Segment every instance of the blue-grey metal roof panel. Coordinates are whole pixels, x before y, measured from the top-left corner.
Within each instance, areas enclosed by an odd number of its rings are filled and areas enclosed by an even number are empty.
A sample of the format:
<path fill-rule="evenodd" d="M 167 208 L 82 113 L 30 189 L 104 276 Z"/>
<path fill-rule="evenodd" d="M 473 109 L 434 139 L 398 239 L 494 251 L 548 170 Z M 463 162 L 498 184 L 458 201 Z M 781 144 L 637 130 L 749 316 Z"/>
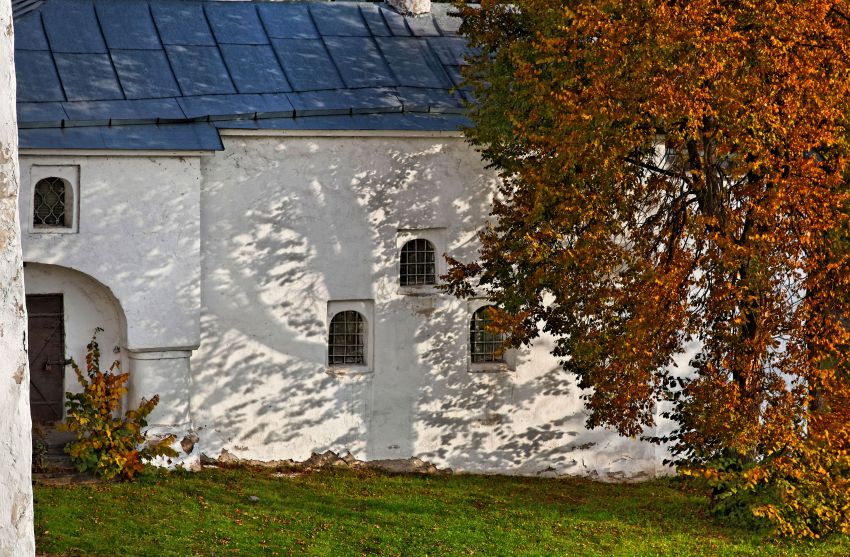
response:
<path fill-rule="evenodd" d="M 391 86 L 396 85 L 397 81 L 390 71 L 385 61 L 372 38 L 360 37 L 325 37 L 324 41 L 347 87 L 353 88 Z"/>
<path fill-rule="evenodd" d="M 414 87 L 400 87 L 396 89 L 396 94 L 403 104 L 404 110 L 418 112 L 455 112 L 460 113 L 464 111 L 464 104 L 461 98 L 458 94 L 442 89 L 429 89 Z"/>
<path fill-rule="evenodd" d="M 380 10 L 378 4 L 366 3 L 362 3 L 360 6 L 361 13 L 367 24 L 372 36 L 392 36 L 392 35 Z"/>
<path fill-rule="evenodd" d="M 48 40 L 51 50 L 55 53 L 106 53 L 106 48 L 92 2 L 85 0 L 64 0 L 60 2 L 47 2 L 40 11 L 42 15 Z"/>
<path fill-rule="evenodd" d="M 452 14 L 457 14 L 457 10 L 454 4 L 436 3 L 432 3 L 431 12 L 433 19 L 437 27 L 444 36 L 457 35 L 461 24 L 461 18 Z"/>
<path fill-rule="evenodd" d="M 125 95 L 129 99 L 141 99 L 167 97 L 177 97 L 181 94 L 164 51 L 160 50 L 112 50 L 111 54 L 114 66 Z"/>
<path fill-rule="evenodd" d="M 137 123 L 148 122 L 152 120 L 169 121 L 180 121 L 185 120 L 185 116 L 176 99 L 147 99 L 137 100 L 95 101 L 64 102 L 62 105 L 69 120 L 81 122 L 101 122 L 108 125 L 110 120 L 125 123 Z"/>
<path fill-rule="evenodd" d="M 45 102 L 33 103 L 19 102 L 16 107 L 17 109 L 17 117 L 21 126 L 34 127 L 42 127 L 46 125 L 53 127 L 58 127 L 62 125 L 62 121 L 68 118 L 60 102 Z"/>
<path fill-rule="evenodd" d="M 12 12 L 13 18 L 18 18 L 39 8 L 44 2 L 44 0 L 12 0 Z"/>
<path fill-rule="evenodd" d="M 308 3 L 313 18 L 321 35 L 326 37 L 331 36 L 364 37 L 369 37 L 371 34 L 361 14 L 357 3 L 349 2 L 319 3 Z"/>
<path fill-rule="evenodd" d="M 294 114 L 294 109 L 289 97 L 292 93 L 276 93 L 274 94 L 261 94 L 263 105 L 262 111 L 258 111 L 256 116 L 259 118 L 271 118 L 292 117 Z"/>
<path fill-rule="evenodd" d="M 124 98 L 123 92 L 116 77 L 110 58 L 108 54 L 76 53 L 55 53 L 54 58 L 65 93 L 68 100 L 111 100 Z"/>
<path fill-rule="evenodd" d="M 184 95 L 231 94 L 236 92 L 217 47 L 167 45 L 166 51 L 180 87 Z"/>
<path fill-rule="evenodd" d="M 101 128 L 105 148 L 124 150 L 130 149 L 141 150 L 200 150 L 205 151 L 222 150 L 223 146 L 218 133 L 214 127 L 206 123 L 195 124 L 175 124 L 135 126 L 131 125 Z"/>
<path fill-rule="evenodd" d="M 442 131 L 453 132 L 469 125 L 469 121 L 465 116 L 453 114 L 406 113 L 383 113 L 379 114 L 330 115 L 289 118 L 227 121 L 213 122 L 220 129 L 260 129 L 283 130 L 382 130 L 405 131 Z"/>
<path fill-rule="evenodd" d="M 65 97 L 56 69 L 53 58 L 49 51 L 38 51 L 18 50 L 14 54 L 15 58 L 17 85 L 17 102 L 30 102 L 63 101 Z"/>
<path fill-rule="evenodd" d="M 463 76 L 461 72 L 461 67 L 448 65 L 449 66 L 444 66 L 447 72 L 450 77 L 453 84 L 456 88 L 460 88 L 466 90 L 470 89 L 469 86 L 465 85 Z"/>
<path fill-rule="evenodd" d="M 49 46 L 47 40 L 44 30 L 40 13 L 32 13 L 25 16 L 17 17 L 13 20 L 16 50 L 48 50 Z"/>
<path fill-rule="evenodd" d="M 436 27 L 432 18 L 431 17 L 409 16 L 405 18 L 408 26 L 415 36 L 429 37 L 434 36 L 440 36 L 440 32 Z"/>
<path fill-rule="evenodd" d="M 87 127 L 25 129 L 19 129 L 19 146 L 23 149 L 63 149 L 102 150 L 106 149 L 123 150 L 211 151 L 223 149 L 218 132 L 214 127 L 206 123 L 189 124 L 139 125 Z"/>
<path fill-rule="evenodd" d="M 268 37 L 284 39 L 302 39 L 319 38 L 319 34 L 313 22 L 306 4 L 294 4 L 282 2 L 272 2 L 270 3 L 257 3 L 257 9 L 266 30 Z"/>
<path fill-rule="evenodd" d="M 243 94 L 239 95 L 213 95 L 189 97 L 179 97 L 177 101 L 188 119 L 219 119 L 223 118 L 232 119 L 242 117 L 252 119 L 257 112 L 263 112 L 268 106 L 266 100 L 258 94 Z"/>
<path fill-rule="evenodd" d="M 274 52 L 270 45 L 246 45 L 222 44 L 220 49 L 227 67 L 239 93 L 264 93 L 285 92 L 292 91 L 277 60 Z"/>
<path fill-rule="evenodd" d="M 206 14 L 218 44 L 246 44 L 253 45 L 268 44 L 268 39 L 253 2 L 209 2 L 204 5 Z"/>
<path fill-rule="evenodd" d="M 384 7 L 380 7 L 380 10 L 389 28 L 394 36 L 410 36 L 411 34 L 403 16 L 389 8 Z"/>
<path fill-rule="evenodd" d="M 201 46 L 215 46 L 216 42 L 208 25 L 202 4 L 183 1 L 174 2 L 160 1 L 151 1 L 150 6 L 162 43 L 166 45 Z"/>
<path fill-rule="evenodd" d="M 411 113 L 406 115 L 410 117 L 411 122 L 411 126 L 416 126 L 423 131 L 458 131 L 463 128 L 471 125 L 471 122 L 466 115 L 449 113 L 443 114 L 423 114 Z"/>
<path fill-rule="evenodd" d="M 295 91 L 323 89 L 339 89 L 344 87 L 335 65 L 328 53 L 323 41 L 319 39 L 272 39 L 274 49 L 286 75 L 288 82 Z"/>
<path fill-rule="evenodd" d="M 429 38 L 427 41 L 431 48 L 436 54 L 442 64 L 447 65 L 467 65 L 466 56 L 470 55 L 467 41 L 463 38 L 459 37 L 440 37 L 438 38 Z"/>
<path fill-rule="evenodd" d="M 24 149 L 106 149 L 100 128 L 90 127 L 73 127 L 71 128 L 19 128 L 18 136 L 19 140 L 19 148 Z"/>
<path fill-rule="evenodd" d="M 309 129 L 327 118 L 334 119 L 330 129 L 435 129 L 455 129 L 464 110 L 461 96 L 471 101 L 470 91 L 451 92 L 460 81 L 460 66 L 465 63 L 466 42 L 455 35 L 457 21 L 448 17 L 449 7 L 435 4 L 432 15 L 405 17 L 381 5 L 363 2 L 222 2 L 211 0 L 51 0 L 41 10 L 16 19 L 19 110 L 22 129 L 57 127 L 56 146 L 79 138 L 81 145 L 119 145 L 114 127 L 131 123 L 141 139 L 119 143 L 148 149 L 173 132 L 176 146 L 198 144 L 178 129 L 203 120 L 257 122 L 265 128 L 283 124 L 288 129 Z M 96 132 L 59 133 L 59 128 L 98 128 Z M 402 119 L 379 118 L 396 113 L 405 112 Z M 150 127 L 168 122 L 178 127 Z M 28 141 L 46 137 L 42 135 L 28 135 Z M 356 119 L 357 114 L 374 116 Z"/>
<path fill-rule="evenodd" d="M 432 88 L 450 88 L 451 84 L 439 61 L 423 40 L 415 38 L 397 37 L 378 37 L 376 40 L 383 54 L 400 85 L 405 86 Z"/>
<path fill-rule="evenodd" d="M 366 88 L 332 91 L 319 91 L 292 93 L 288 95 L 294 109 L 296 117 L 302 116 L 361 113 L 366 112 L 378 113 L 385 112 L 398 112 L 402 110 L 402 105 L 392 89 L 384 88 Z"/>
<path fill-rule="evenodd" d="M 161 44 L 156 32 L 148 3 L 144 1 L 122 0 L 96 0 L 95 6 L 99 22 L 109 49 L 161 49 Z"/>

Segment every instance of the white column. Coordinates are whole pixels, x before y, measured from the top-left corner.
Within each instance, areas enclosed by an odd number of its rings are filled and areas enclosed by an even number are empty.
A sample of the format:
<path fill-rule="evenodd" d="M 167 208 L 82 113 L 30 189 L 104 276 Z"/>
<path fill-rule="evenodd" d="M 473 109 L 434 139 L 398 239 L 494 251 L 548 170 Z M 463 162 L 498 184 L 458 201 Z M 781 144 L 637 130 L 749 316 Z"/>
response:
<path fill-rule="evenodd" d="M 31 485 L 31 420 L 29 406 L 29 376 L 26 352 L 26 320 L 18 204 L 19 180 L 15 102 L 16 87 L 13 60 L 12 16 L 10 0 L 0 0 L 0 557 L 24 557 L 34 555 L 33 504 Z"/>

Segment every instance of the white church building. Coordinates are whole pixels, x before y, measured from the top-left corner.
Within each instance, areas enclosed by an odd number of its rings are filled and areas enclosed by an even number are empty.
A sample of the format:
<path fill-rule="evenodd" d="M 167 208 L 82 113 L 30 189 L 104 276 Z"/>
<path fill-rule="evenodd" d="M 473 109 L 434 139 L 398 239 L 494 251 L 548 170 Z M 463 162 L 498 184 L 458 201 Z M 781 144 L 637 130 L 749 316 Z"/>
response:
<path fill-rule="evenodd" d="M 199 437 L 186 460 L 230 454 L 247 460 L 305 459 L 313 452 L 332 450 L 366 460 L 416 457 L 461 472 L 586 475 L 610 480 L 650 477 L 663 472 L 660 448 L 604 430 L 586 430 L 580 389 L 550 353 L 551 339 L 542 336 L 532 348 L 499 352 L 499 339 L 485 330 L 487 299 L 460 300 L 438 289 L 447 254 L 465 261 L 476 257 L 477 232 L 486 222 L 499 177 L 463 139 L 465 89 L 458 89 L 466 46 L 448 4 L 434 4 L 426 15 L 404 16 L 384 4 L 340 2 L 193 2 L 178 0 L 14 0 L 20 139 L 21 203 L 34 420 L 42 424 L 63 420 L 63 392 L 79 389 L 65 359 L 84 360 L 85 346 L 97 326 L 104 363 L 116 358 L 130 375 L 128 405 L 158 393 L 162 399 L 151 419 L 152 430 Z"/>

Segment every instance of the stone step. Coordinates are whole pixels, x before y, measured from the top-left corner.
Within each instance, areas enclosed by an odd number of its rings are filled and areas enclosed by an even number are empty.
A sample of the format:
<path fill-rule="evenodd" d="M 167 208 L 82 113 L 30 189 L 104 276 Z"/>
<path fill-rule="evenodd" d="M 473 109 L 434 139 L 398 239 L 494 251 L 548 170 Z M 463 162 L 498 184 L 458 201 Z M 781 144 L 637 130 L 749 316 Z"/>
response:
<path fill-rule="evenodd" d="M 48 473 L 65 473 L 74 472 L 75 468 L 67 454 L 65 457 L 55 456 L 47 456 L 42 460 L 43 464 L 40 468 L 33 468 L 33 472 Z"/>
<path fill-rule="evenodd" d="M 74 467 L 69 456 L 65 453 L 64 449 L 67 443 L 75 439 L 76 434 L 72 432 L 60 431 L 54 427 L 42 427 L 36 432 L 34 429 L 34 441 L 43 444 L 43 456 L 42 456 L 44 471 L 55 471 L 60 472 L 73 471 Z"/>
<path fill-rule="evenodd" d="M 74 466 L 69 456 L 67 455 L 47 455 L 45 459 L 45 468 L 52 470 L 73 470 Z"/>

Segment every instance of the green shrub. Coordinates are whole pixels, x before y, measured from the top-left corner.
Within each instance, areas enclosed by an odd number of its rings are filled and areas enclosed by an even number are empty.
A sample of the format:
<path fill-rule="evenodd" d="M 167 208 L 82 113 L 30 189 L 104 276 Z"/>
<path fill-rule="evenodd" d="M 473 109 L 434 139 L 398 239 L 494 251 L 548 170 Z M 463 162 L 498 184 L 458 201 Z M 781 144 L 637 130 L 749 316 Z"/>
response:
<path fill-rule="evenodd" d="M 786 537 L 819 539 L 834 533 L 850 534 L 850 453 L 847 449 L 850 429 L 846 426 L 827 429 L 810 426 L 809 436 L 803 442 L 792 448 L 785 447 L 773 454 L 756 461 L 732 457 L 717 459 L 700 468 L 680 467 L 680 473 L 695 479 L 698 485 L 711 490 L 712 502 L 712 514 L 752 529 L 771 526 L 775 533 Z"/>
<path fill-rule="evenodd" d="M 83 387 L 83 393 L 66 393 L 67 416 L 62 428 L 76 433 L 76 440 L 68 444 L 65 449 L 80 472 L 90 471 L 104 479 L 120 478 L 130 480 L 144 468 L 144 461 L 159 456 L 176 456 L 177 452 L 170 447 L 174 440 L 173 435 L 153 442 L 147 441 L 141 430 L 147 425 L 146 419 L 159 402 L 158 394 L 142 402 L 137 409 L 128 411 L 120 417 L 121 400 L 126 391 L 127 373 L 120 373 L 120 363 L 116 360 L 107 371 L 100 370 L 100 354 L 96 336 L 102 329 L 97 329 L 87 347 L 85 375 L 73 358 L 70 363 Z"/>
<path fill-rule="evenodd" d="M 43 425 L 34 422 L 31 429 L 32 451 L 32 459 L 31 468 L 32 472 L 42 472 L 46 471 L 47 465 L 47 453 L 48 447 L 46 441 L 47 433 Z"/>

